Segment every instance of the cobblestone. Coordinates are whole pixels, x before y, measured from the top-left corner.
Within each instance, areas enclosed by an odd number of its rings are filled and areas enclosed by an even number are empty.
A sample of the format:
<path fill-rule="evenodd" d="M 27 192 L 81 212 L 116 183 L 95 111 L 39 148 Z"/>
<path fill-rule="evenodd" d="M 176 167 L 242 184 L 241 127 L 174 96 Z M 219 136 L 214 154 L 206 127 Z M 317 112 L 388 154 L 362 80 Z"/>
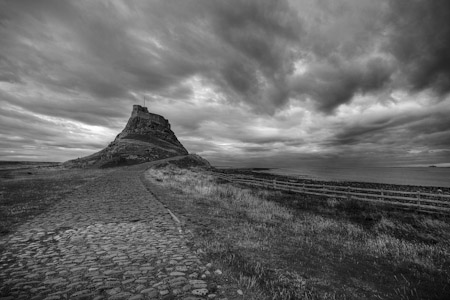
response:
<path fill-rule="evenodd" d="M 110 299 L 201 299 L 208 296 L 207 281 L 198 279 L 204 274 L 205 268 L 195 253 L 186 246 L 187 237 L 181 231 L 166 209 L 145 188 L 141 182 L 139 168 L 126 168 L 117 170 L 80 187 L 45 213 L 38 216 L 19 227 L 16 232 L 0 239 L 0 299 Z"/>

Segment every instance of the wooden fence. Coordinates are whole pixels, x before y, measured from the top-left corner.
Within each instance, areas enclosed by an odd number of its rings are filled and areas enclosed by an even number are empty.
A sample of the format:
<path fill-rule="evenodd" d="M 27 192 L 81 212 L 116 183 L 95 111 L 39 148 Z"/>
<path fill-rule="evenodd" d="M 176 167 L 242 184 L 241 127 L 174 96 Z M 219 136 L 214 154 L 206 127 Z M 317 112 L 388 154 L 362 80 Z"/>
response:
<path fill-rule="evenodd" d="M 246 175 L 225 174 L 216 172 L 210 174 L 217 177 L 231 182 L 273 189 L 310 195 L 323 196 L 331 198 L 354 200 L 397 207 L 397 208 L 417 211 L 431 213 L 446 214 L 450 215 L 450 195 L 441 193 L 427 193 L 421 192 L 374 189 L 343 186 L 337 186 L 321 184 L 307 184 L 299 182 L 264 179 Z"/>

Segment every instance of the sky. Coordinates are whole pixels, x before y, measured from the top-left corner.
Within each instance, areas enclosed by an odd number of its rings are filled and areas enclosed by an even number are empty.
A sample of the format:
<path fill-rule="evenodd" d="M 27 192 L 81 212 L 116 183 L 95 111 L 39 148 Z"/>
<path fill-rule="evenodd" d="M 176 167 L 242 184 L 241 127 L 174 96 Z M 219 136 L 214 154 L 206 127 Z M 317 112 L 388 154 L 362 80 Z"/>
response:
<path fill-rule="evenodd" d="M 150 111 L 169 119 L 172 129 L 189 152 L 201 155 L 215 165 L 265 167 L 299 167 L 308 165 L 357 166 L 416 166 L 427 165 L 450 166 L 450 0 L 229 0 L 120 0 L 78 1 L 52 0 L 0 0 L 0 160 L 63 161 L 91 154 L 107 146 L 125 126 L 134 104 L 146 104 Z"/>

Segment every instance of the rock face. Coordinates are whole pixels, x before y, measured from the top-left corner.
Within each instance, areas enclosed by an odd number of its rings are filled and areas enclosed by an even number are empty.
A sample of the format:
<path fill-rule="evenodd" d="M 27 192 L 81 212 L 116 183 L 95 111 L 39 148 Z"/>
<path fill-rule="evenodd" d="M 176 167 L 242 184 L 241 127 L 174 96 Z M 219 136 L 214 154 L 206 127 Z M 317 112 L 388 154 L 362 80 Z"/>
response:
<path fill-rule="evenodd" d="M 174 133 L 171 129 L 168 120 L 159 115 L 148 112 L 148 109 L 139 105 L 133 105 L 133 110 L 130 118 L 125 128 L 105 149 L 86 157 L 68 161 L 65 165 L 71 167 L 106 167 L 118 165 L 123 165 L 134 164 L 158 160 L 176 156 L 188 155 L 188 152 L 178 140 Z"/>

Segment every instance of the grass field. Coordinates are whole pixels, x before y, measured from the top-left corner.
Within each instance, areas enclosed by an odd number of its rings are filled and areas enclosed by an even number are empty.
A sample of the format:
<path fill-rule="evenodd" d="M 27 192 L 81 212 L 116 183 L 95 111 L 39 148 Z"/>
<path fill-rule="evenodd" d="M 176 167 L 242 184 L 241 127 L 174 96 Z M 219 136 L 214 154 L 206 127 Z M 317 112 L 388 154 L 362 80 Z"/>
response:
<path fill-rule="evenodd" d="M 292 194 L 234 185 L 219 180 L 199 170 L 188 170 L 167 166 L 163 168 L 149 170 L 145 177 L 159 188 L 157 192 L 161 200 L 179 215 L 193 234 L 193 246 L 202 249 L 207 257 L 231 272 L 239 286 L 244 288 L 246 295 L 245 299 L 447 299 L 450 294 L 450 222 L 446 219 L 401 212 L 395 212 L 365 204 L 331 199 L 306 197 L 299 194 Z"/>
<path fill-rule="evenodd" d="M 66 194 L 89 180 L 93 180 L 106 172 L 110 172 L 110 170 L 78 169 L 65 169 L 53 163 L 18 163 L 14 164 L 6 162 L 0 165 L 0 236 L 5 235 L 13 231 L 15 227 L 25 222 L 30 218 L 41 213 L 49 208 Z"/>

